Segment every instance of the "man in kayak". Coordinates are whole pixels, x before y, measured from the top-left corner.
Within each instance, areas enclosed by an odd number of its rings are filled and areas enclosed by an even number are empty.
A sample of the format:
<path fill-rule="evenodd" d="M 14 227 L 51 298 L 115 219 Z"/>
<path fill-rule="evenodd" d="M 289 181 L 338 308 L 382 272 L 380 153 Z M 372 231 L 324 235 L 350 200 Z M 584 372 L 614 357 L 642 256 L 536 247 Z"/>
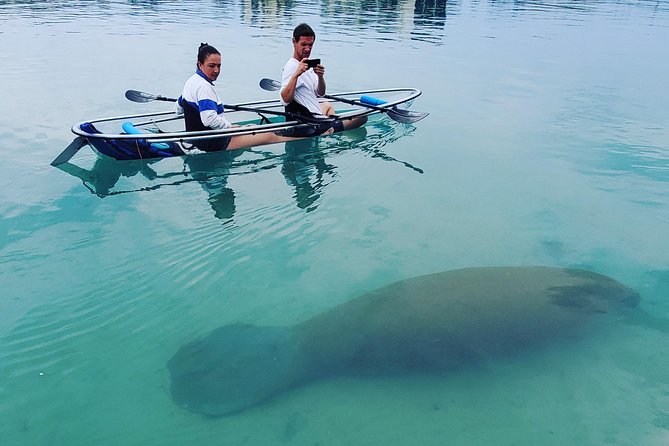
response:
<path fill-rule="evenodd" d="M 293 55 L 286 63 L 283 68 L 280 95 L 281 100 L 285 106 L 287 112 L 309 117 L 330 116 L 336 117 L 335 112 L 331 104 L 327 101 L 321 102 L 318 98 L 326 95 L 326 82 L 324 77 L 325 67 L 321 64 L 319 59 L 309 60 L 315 40 L 315 34 L 312 28 L 305 22 L 294 28 L 292 41 L 294 49 Z M 359 127 L 366 123 L 367 117 L 362 116 L 344 120 L 334 119 L 324 130 L 331 128 L 336 132 L 337 131 Z"/>
<path fill-rule="evenodd" d="M 221 54 L 212 46 L 202 42 L 198 50 L 197 70 L 186 82 L 181 96 L 177 99 L 176 113 L 184 115 L 186 131 L 200 131 L 230 128 L 234 126 L 224 117 L 224 108 L 223 103 L 214 88 L 213 82 L 217 80 L 221 67 Z M 292 135 L 281 136 L 273 132 L 263 132 L 261 133 L 244 135 L 224 136 L 213 138 L 194 140 L 190 141 L 197 148 L 204 151 L 215 151 L 240 149 L 267 144 L 285 142 L 295 139 L 287 137 Z"/>

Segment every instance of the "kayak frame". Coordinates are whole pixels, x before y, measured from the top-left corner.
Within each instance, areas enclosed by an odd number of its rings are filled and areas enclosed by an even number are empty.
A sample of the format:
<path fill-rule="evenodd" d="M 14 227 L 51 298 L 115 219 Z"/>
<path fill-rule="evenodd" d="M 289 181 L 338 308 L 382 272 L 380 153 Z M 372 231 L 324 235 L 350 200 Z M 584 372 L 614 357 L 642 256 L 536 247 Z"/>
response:
<path fill-rule="evenodd" d="M 183 120 L 183 115 L 177 115 L 174 110 L 100 118 L 79 122 L 71 127 L 71 131 L 77 136 L 50 164 L 54 166 L 65 165 L 84 145 L 89 145 L 93 151 L 101 156 L 119 160 L 155 159 L 186 156 L 202 153 L 193 143 L 202 140 L 240 135 L 252 135 L 289 129 L 302 128 L 313 130 L 313 126 L 320 126 L 331 121 L 332 117 L 280 121 L 275 115 L 285 115 L 283 103 L 277 98 L 249 102 L 225 106 L 230 109 L 229 115 L 236 113 L 256 114 L 259 118 L 232 121 L 238 126 L 223 129 L 196 131 L 177 131 L 165 132 L 158 128 L 156 124 L 172 121 Z M 322 98 L 331 103 L 346 104 L 347 109 L 339 112 L 337 119 L 345 120 L 377 114 L 387 113 L 393 120 L 406 124 L 412 124 L 430 114 L 405 110 L 412 104 L 413 100 L 422 94 L 421 90 L 413 88 L 387 88 L 380 89 L 343 92 L 336 95 L 327 95 Z M 123 131 L 118 133 L 103 133 L 94 124 L 118 122 Z M 392 99 L 387 101 L 369 96 L 373 94 L 404 95 L 398 99 Z M 163 100 L 172 101 L 172 99 L 150 95 L 152 100 Z M 129 90 L 125 96 L 136 102 L 146 102 L 139 92 L 131 91 L 139 94 L 142 100 L 138 101 L 128 96 Z M 142 131 L 141 127 L 149 125 L 154 127 Z M 396 107 L 401 104 L 406 104 L 402 109 Z M 265 115 L 275 116 L 273 121 Z"/>
<path fill-rule="evenodd" d="M 295 120 L 290 120 L 283 122 L 272 122 L 264 124 L 253 124 L 230 128 L 199 131 L 185 131 L 158 133 L 151 132 L 138 134 L 118 133 L 90 133 L 81 129 L 81 125 L 118 121 L 144 119 L 140 122 L 132 122 L 137 127 L 183 119 L 183 115 L 176 115 L 173 110 L 167 111 L 100 118 L 80 122 L 72 126 L 71 131 L 76 135 L 89 139 L 118 140 L 135 140 L 140 139 L 153 143 L 174 142 L 187 143 L 194 140 L 203 140 L 225 136 L 256 134 L 303 126 L 313 126 L 315 122 L 303 122 Z M 330 96 L 339 96 L 343 97 L 366 94 L 365 95 L 384 93 L 407 93 L 406 97 L 389 101 L 370 108 L 361 103 L 360 108 L 340 114 L 338 118 L 344 120 L 381 113 L 398 105 L 412 101 L 423 93 L 419 89 L 411 88 L 385 88 L 387 89 L 364 90 L 338 93 Z M 277 99 L 271 99 L 235 104 L 235 106 L 256 108 L 256 110 L 244 110 L 243 113 L 255 113 L 263 118 L 265 108 L 269 115 L 273 108 L 283 108 L 283 104 Z M 328 102 L 337 102 L 336 98 L 329 97 Z"/>

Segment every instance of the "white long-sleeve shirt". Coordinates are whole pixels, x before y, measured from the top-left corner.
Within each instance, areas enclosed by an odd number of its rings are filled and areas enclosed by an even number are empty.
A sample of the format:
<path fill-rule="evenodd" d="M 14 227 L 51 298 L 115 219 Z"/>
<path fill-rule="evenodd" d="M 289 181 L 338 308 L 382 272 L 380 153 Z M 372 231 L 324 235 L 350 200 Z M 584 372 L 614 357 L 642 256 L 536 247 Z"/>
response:
<path fill-rule="evenodd" d="M 229 128 L 232 124 L 224 118 L 224 108 L 223 103 L 215 90 L 212 82 L 198 69 L 186 82 L 181 97 L 178 99 L 175 111 L 178 114 L 183 114 L 183 102 L 186 102 L 195 109 L 199 111 L 200 120 L 204 126 L 213 129 Z"/>

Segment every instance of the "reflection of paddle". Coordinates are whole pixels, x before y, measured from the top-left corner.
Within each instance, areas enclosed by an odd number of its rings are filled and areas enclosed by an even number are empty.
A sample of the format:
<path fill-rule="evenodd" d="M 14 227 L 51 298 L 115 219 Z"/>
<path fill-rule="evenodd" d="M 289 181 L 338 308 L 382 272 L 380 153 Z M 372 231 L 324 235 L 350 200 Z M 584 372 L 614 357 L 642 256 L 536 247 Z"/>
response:
<path fill-rule="evenodd" d="M 322 124 L 334 121 L 334 118 L 328 118 L 308 117 L 292 113 L 270 110 L 262 108 L 255 108 L 228 104 L 224 104 L 224 108 L 240 111 L 254 112 L 262 117 L 263 113 L 284 116 L 293 120 L 310 123 Z M 141 103 L 156 101 L 176 102 L 178 99 L 166 97 L 161 95 L 155 95 L 148 93 L 135 90 L 126 90 L 125 97 L 131 101 Z"/>
<path fill-rule="evenodd" d="M 392 108 L 380 106 L 386 102 L 384 101 L 367 96 L 363 96 L 358 100 L 352 100 L 338 96 L 326 95 L 324 97 L 345 103 L 359 106 L 386 113 L 392 119 L 401 123 L 410 124 L 418 121 L 428 116 L 428 112 L 421 112 L 399 109 L 395 105 Z M 265 90 L 270 91 L 278 91 L 281 87 L 281 83 L 275 80 L 264 78 L 260 80 L 260 87 Z"/>

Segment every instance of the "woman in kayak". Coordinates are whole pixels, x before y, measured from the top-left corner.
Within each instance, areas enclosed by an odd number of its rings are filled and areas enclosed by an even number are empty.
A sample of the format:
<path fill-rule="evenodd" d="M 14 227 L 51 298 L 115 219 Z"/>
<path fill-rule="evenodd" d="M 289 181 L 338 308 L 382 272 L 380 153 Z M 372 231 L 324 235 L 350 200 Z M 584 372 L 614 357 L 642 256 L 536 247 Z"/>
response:
<path fill-rule="evenodd" d="M 212 46 L 204 43 L 199 46 L 197 62 L 197 71 L 186 82 L 182 93 L 177 102 L 175 113 L 184 115 L 186 131 L 200 131 L 230 128 L 234 126 L 224 117 L 224 108 L 223 103 L 214 88 L 213 82 L 219 77 L 221 66 L 221 54 Z M 192 143 L 199 149 L 205 151 L 213 151 L 232 150 L 268 144 L 285 142 L 296 139 L 279 135 L 273 132 L 265 132 L 252 135 L 233 135 L 207 139 L 193 140 Z"/>

